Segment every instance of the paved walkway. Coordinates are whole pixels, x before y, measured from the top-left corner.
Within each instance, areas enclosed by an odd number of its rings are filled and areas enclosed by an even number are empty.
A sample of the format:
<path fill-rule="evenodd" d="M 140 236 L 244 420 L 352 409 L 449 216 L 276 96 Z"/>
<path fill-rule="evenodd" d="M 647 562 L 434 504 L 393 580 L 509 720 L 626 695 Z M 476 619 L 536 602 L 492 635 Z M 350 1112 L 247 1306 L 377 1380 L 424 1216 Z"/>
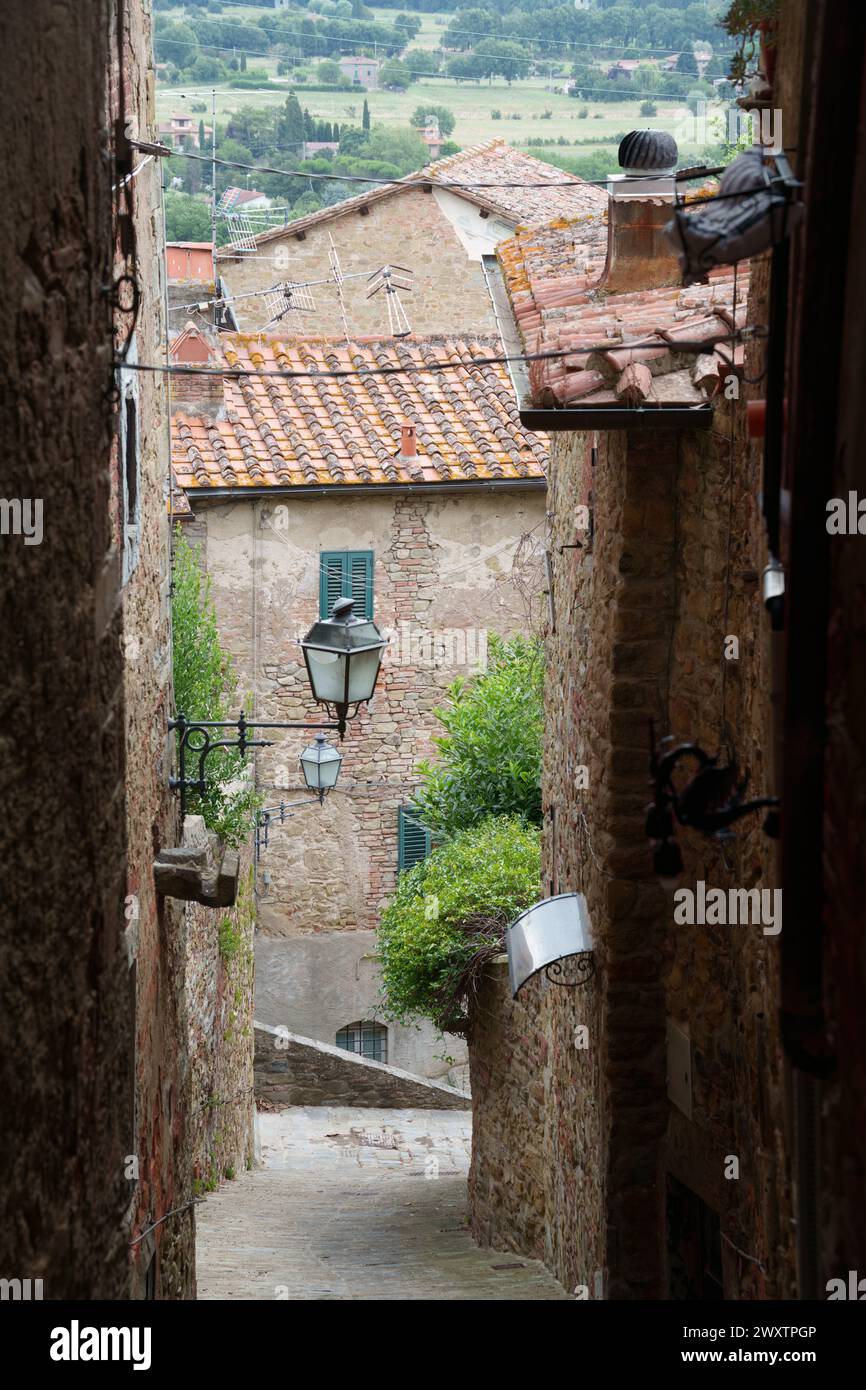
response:
<path fill-rule="evenodd" d="M 469 1112 L 299 1107 L 259 1116 L 262 1167 L 239 1175 L 197 1207 L 198 1298 L 203 1299 L 378 1300 L 552 1300 L 568 1298 L 557 1281 L 538 1263 L 513 1254 L 478 1249 L 465 1227 L 466 1181 L 471 1141 Z"/>

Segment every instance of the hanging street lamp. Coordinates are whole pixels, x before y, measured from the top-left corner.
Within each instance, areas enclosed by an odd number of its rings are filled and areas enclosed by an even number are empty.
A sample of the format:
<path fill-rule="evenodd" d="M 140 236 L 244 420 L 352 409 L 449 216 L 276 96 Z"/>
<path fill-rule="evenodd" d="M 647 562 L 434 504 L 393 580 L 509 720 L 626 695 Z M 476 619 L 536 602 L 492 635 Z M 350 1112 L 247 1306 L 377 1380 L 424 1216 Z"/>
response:
<path fill-rule="evenodd" d="M 339 774 L 343 756 L 338 749 L 327 743 L 324 733 L 318 732 L 315 738 L 315 743 L 308 746 L 300 755 L 299 760 L 306 787 L 316 792 L 321 803 L 326 795 L 336 784 Z"/>
<path fill-rule="evenodd" d="M 334 714 L 341 737 L 345 730 L 346 719 L 357 714 L 358 706 L 372 698 L 380 669 L 382 653 L 387 643 L 372 620 L 354 616 L 354 599 L 341 597 L 334 603 L 330 618 L 315 623 L 301 643 L 314 700 Z"/>
<path fill-rule="evenodd" d="M 234 749 L 244 756 L 249 748 L 270 746 L 274 740 L 249 738 L 249 731 L 276 729 L 316 730 L 317 742 L 304 750 L 300 760 L 306 786 L 318 793 L 320 802 L 336 782 L 343 756 L 325 741 L 323 730 L 336 730 L 343 739 L 347 723 L 373 695 L 381 666 L 382 653 L 387 643 L 372 620 L 354 616 L 354 599 L 340 596 L 335 602 L 329 619 L 315 622 L 301 643 L 314 702 L 325 706 L 331 721 L 317 724 L 304 721 L 248 721 L 242 712 L 236 721 L 188 720 L 182 712 L 168 722 L 169 729 L 178 733 L 178 777 L 169 777 L 169 787 L 180 792 L 181 816 L 187 815 L 187 799 L 190 792 L 203 796 L 207 793 L 206 760 L 217 748 Z M 187 757 L 197 760 L 197 775 L 187 776 Z M 231 729 L 236 731 L 233 737 L 223 738 L 211 732 Z"/>

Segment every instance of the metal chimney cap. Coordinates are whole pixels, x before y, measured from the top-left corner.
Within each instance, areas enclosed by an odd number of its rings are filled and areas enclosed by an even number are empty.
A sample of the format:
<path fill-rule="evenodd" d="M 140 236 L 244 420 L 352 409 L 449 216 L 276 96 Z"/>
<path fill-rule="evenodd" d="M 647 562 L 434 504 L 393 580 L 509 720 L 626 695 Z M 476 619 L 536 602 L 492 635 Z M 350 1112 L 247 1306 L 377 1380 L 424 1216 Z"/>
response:
<path fill-rule="evenodd" d="M 618 163 L 625 172 L 637 174 L 667 173 L 675 169 L 678 158 L 678 146 L 672 135 L 665 131 L 649 129 L 633 131 L 626 135 L 620 143 L 618 151 Z"/>

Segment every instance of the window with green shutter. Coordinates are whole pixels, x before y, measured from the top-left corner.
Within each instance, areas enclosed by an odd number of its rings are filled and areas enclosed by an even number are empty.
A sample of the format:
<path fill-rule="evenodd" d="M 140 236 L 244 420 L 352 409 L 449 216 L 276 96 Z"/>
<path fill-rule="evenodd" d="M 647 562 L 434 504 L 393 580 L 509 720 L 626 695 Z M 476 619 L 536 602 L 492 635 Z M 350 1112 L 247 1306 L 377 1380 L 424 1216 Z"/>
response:
<path fill-rule="evenodd" d="M 373 618 L 373 562 L 374 556 L 372 551 L 350 551 L 320 553 L 320 618 L 330 617 L 334 602 L 341 596 L 352 597 L 355 602 L 355 614 L 360 617 Z"/>
<path fill-rule="evenodd" d="M 412 813 L 408 807 L 400 807 L 398 811 L 398 871 L 402 872 L 409 869 L 429 855 L 431 850 L 431 840 L 430 833 Z"/>

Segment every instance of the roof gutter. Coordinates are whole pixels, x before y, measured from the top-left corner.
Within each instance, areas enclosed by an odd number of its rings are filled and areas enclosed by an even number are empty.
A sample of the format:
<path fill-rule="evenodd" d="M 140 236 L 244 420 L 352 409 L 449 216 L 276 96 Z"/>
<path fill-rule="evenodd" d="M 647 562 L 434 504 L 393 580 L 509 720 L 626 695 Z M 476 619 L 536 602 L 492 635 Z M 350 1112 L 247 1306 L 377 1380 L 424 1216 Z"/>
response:
<path fill-rule="evenodd" d="M 465 493 L 523 491 L 546 491 L 547 483 L 545 478 L 501 479 L 455 482 L 404 484 L 386 484 L 276 485 L 241 487 L 182 487 L 190 503 L 234 501 L 280 497 L 334 497 L 348 498 L 360 494 L 382 496 L 405 494 L 428 495 L 442 493 Z"/>
<path fill-rule="evenodd" d="M 670 429 L 709 429 L 715 411 L 711 405 L 634 407 L 614 406 L 539 408 L 532 406 L 529 376 L 523 355 L 525 350 L 512 312 L 504 280 L 496 255 L 484 255 L 482 259 L 483 270 L 501 339 L 508 359 L 507 367 L 517 401 L 521 425 L 533 432 L 555 433 L 587 430 Z"/>

